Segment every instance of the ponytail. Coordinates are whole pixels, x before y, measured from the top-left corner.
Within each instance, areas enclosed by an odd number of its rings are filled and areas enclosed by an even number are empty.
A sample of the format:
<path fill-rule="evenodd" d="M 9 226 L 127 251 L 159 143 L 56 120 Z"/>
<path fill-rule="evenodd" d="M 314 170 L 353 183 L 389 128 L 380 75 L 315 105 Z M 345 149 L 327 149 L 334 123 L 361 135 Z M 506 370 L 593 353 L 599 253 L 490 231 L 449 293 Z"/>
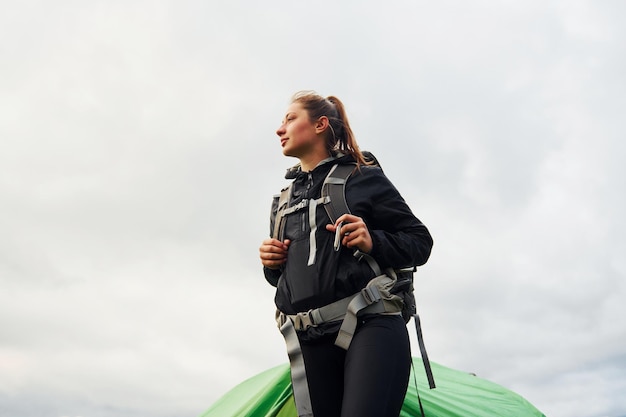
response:
<path fill-rule="evenodd" d="M 359 166 L 367 163 L 362 153 L 359 148 L 351 128 L 350 127 L 343 103 L 336 96 L 329 96 L 325 98 L 311 91 L 302 91 L 292 96 L 292 103 L 300 103 L 308 113 L 311 120 L 315 120 L 323 116 L 327 117 L 329 121 L 329 131 L 326 136 L 326 146 L 329 153 L 333 154 L 339 151 L 351 155 Z"/>

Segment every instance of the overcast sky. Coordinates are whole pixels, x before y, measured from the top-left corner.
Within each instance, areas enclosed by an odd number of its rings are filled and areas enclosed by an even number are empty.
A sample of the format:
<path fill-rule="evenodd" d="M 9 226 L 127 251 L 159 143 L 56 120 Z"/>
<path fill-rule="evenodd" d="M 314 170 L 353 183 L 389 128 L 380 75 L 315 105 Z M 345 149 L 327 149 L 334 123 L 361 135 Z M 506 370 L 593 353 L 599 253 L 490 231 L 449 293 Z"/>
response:
<path fill-rule="evenodd" d="M 308 88 L 343 100 L 361 148 L 372 151 L 436 241 L 431 259 L 416 275 L 417 298 L 429 355 L 438 364 L 474 373 L 519 393 L 550 417 L 626 417 L 626 229 L 625 218 L 626 2 L 615 1 L 316 1 L 38 1 L 0 1 L 0 415 L 14 417 L 196 417 L 238 382 L 287 360 L 284 342 L 274 323 L 273 289 L 263 280 L 257 249 L 269 232 L 268 217 L 271 197 L 285 185 L 284 170 L 296 161 L 283 157 L 275 131 L 294 92 Z"/>

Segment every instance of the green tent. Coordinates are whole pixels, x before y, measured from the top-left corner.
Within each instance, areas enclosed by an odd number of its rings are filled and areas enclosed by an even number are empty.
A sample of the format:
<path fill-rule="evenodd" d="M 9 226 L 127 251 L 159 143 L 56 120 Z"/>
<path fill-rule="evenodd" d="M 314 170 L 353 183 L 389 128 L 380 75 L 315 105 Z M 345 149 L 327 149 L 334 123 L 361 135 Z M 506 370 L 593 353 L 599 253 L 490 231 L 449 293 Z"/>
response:
<path fill-rule="evenodd" d="M 421 415 L 417 395 L 418 389 L 426 417 L 546 417 L 541 412 L 519 395 L 501 386 L 467 373 L 445 367 L 431 362 L 437 388 L 430 390 L 419 358 L 414 358 L 415 373 L 411 375 L 409 387 L 400 417 L 417 417 Z M 217 401 L 214 405 L 201 415 L 201 417 L 297 417 L 292 395 L 289 366 L 285 364 L 265 371 L 239 384 Z"/>

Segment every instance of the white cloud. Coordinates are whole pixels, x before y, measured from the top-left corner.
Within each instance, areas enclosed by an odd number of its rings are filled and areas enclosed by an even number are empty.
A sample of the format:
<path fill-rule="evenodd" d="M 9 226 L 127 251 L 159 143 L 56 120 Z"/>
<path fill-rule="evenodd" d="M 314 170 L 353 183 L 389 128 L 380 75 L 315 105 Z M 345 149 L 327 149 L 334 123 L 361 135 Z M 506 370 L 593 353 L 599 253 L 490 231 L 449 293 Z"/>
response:
<path fill-rule="evenodd" d="M 418 300 L 431 360 L 472 372 L 518 391 L 550 417 L 624 415 L 624 328 L 616 318 L 624 316 L 624 157 L 621 124 L 625 88 L 621 50 L 625 34 L 619 19 L 621 4 L 584 2 L 464 3 L 450 1 L 430 5 L 407 2 L 384 5 L 322 2 L 315 7 L 298 3 L 134 2 L 97 4 L 28 2 L 6 7 L 0 19 L 0 139 L 0 206 L 4 209 L 0 221 L 0 408 L 11 415 L 127 416 L 199 414 L 228 389 L 249 376 L 287 360 L 282 339 L 273 322 L 273 290 L 262 277 L 257 259 L 258 245 L 268 232 L 269 199 L 286 183 L 281 176 L 292 161 L 281 157 L 275 131 L 292 92 L 311 88 L 343 99 L 362 147 L 371 150 L 436 239 L 432 260 L 417 273 Z"/>

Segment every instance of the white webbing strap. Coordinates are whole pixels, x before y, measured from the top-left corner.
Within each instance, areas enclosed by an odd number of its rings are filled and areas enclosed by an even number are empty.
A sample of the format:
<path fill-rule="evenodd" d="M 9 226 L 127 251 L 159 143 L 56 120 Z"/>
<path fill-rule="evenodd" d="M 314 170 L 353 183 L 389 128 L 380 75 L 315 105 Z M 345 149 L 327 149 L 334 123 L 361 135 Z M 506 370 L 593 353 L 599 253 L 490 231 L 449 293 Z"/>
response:
<path fill-rule="evenodd" d="M 293 394 L 297 412 L 299 417 L 314 417 L 310 397 L 304 361 L 298 337 L 291 319 L 287 318 L 279 328 L 286 342 L 288 355 L 290 362 L 291 375 Z"/>
<path fill-rule="evenodd" d="M 307 266 L 312 266 L 315 262 L 316 252 L 317 248 L 316 243 L 316 233 L 317 229 L 316 216 L 317 200 L 311 199 L 309 206 L 309 224 L 310 228 L 309 241 L 309 256 Z"/>
<path fill-rule="evenodd" d="M 328 202 L 329 198 L 322 197 L 318 199 L 312 199 L 308 200 L 308 211 L 310 232 L 309 237 L 309 256 L 307 266 L 315 265 L 316 253 L 317 250 L 316 241 L 317 224 L 316 219 L 316 211 L 318 204 L 324 204 Z"/>

